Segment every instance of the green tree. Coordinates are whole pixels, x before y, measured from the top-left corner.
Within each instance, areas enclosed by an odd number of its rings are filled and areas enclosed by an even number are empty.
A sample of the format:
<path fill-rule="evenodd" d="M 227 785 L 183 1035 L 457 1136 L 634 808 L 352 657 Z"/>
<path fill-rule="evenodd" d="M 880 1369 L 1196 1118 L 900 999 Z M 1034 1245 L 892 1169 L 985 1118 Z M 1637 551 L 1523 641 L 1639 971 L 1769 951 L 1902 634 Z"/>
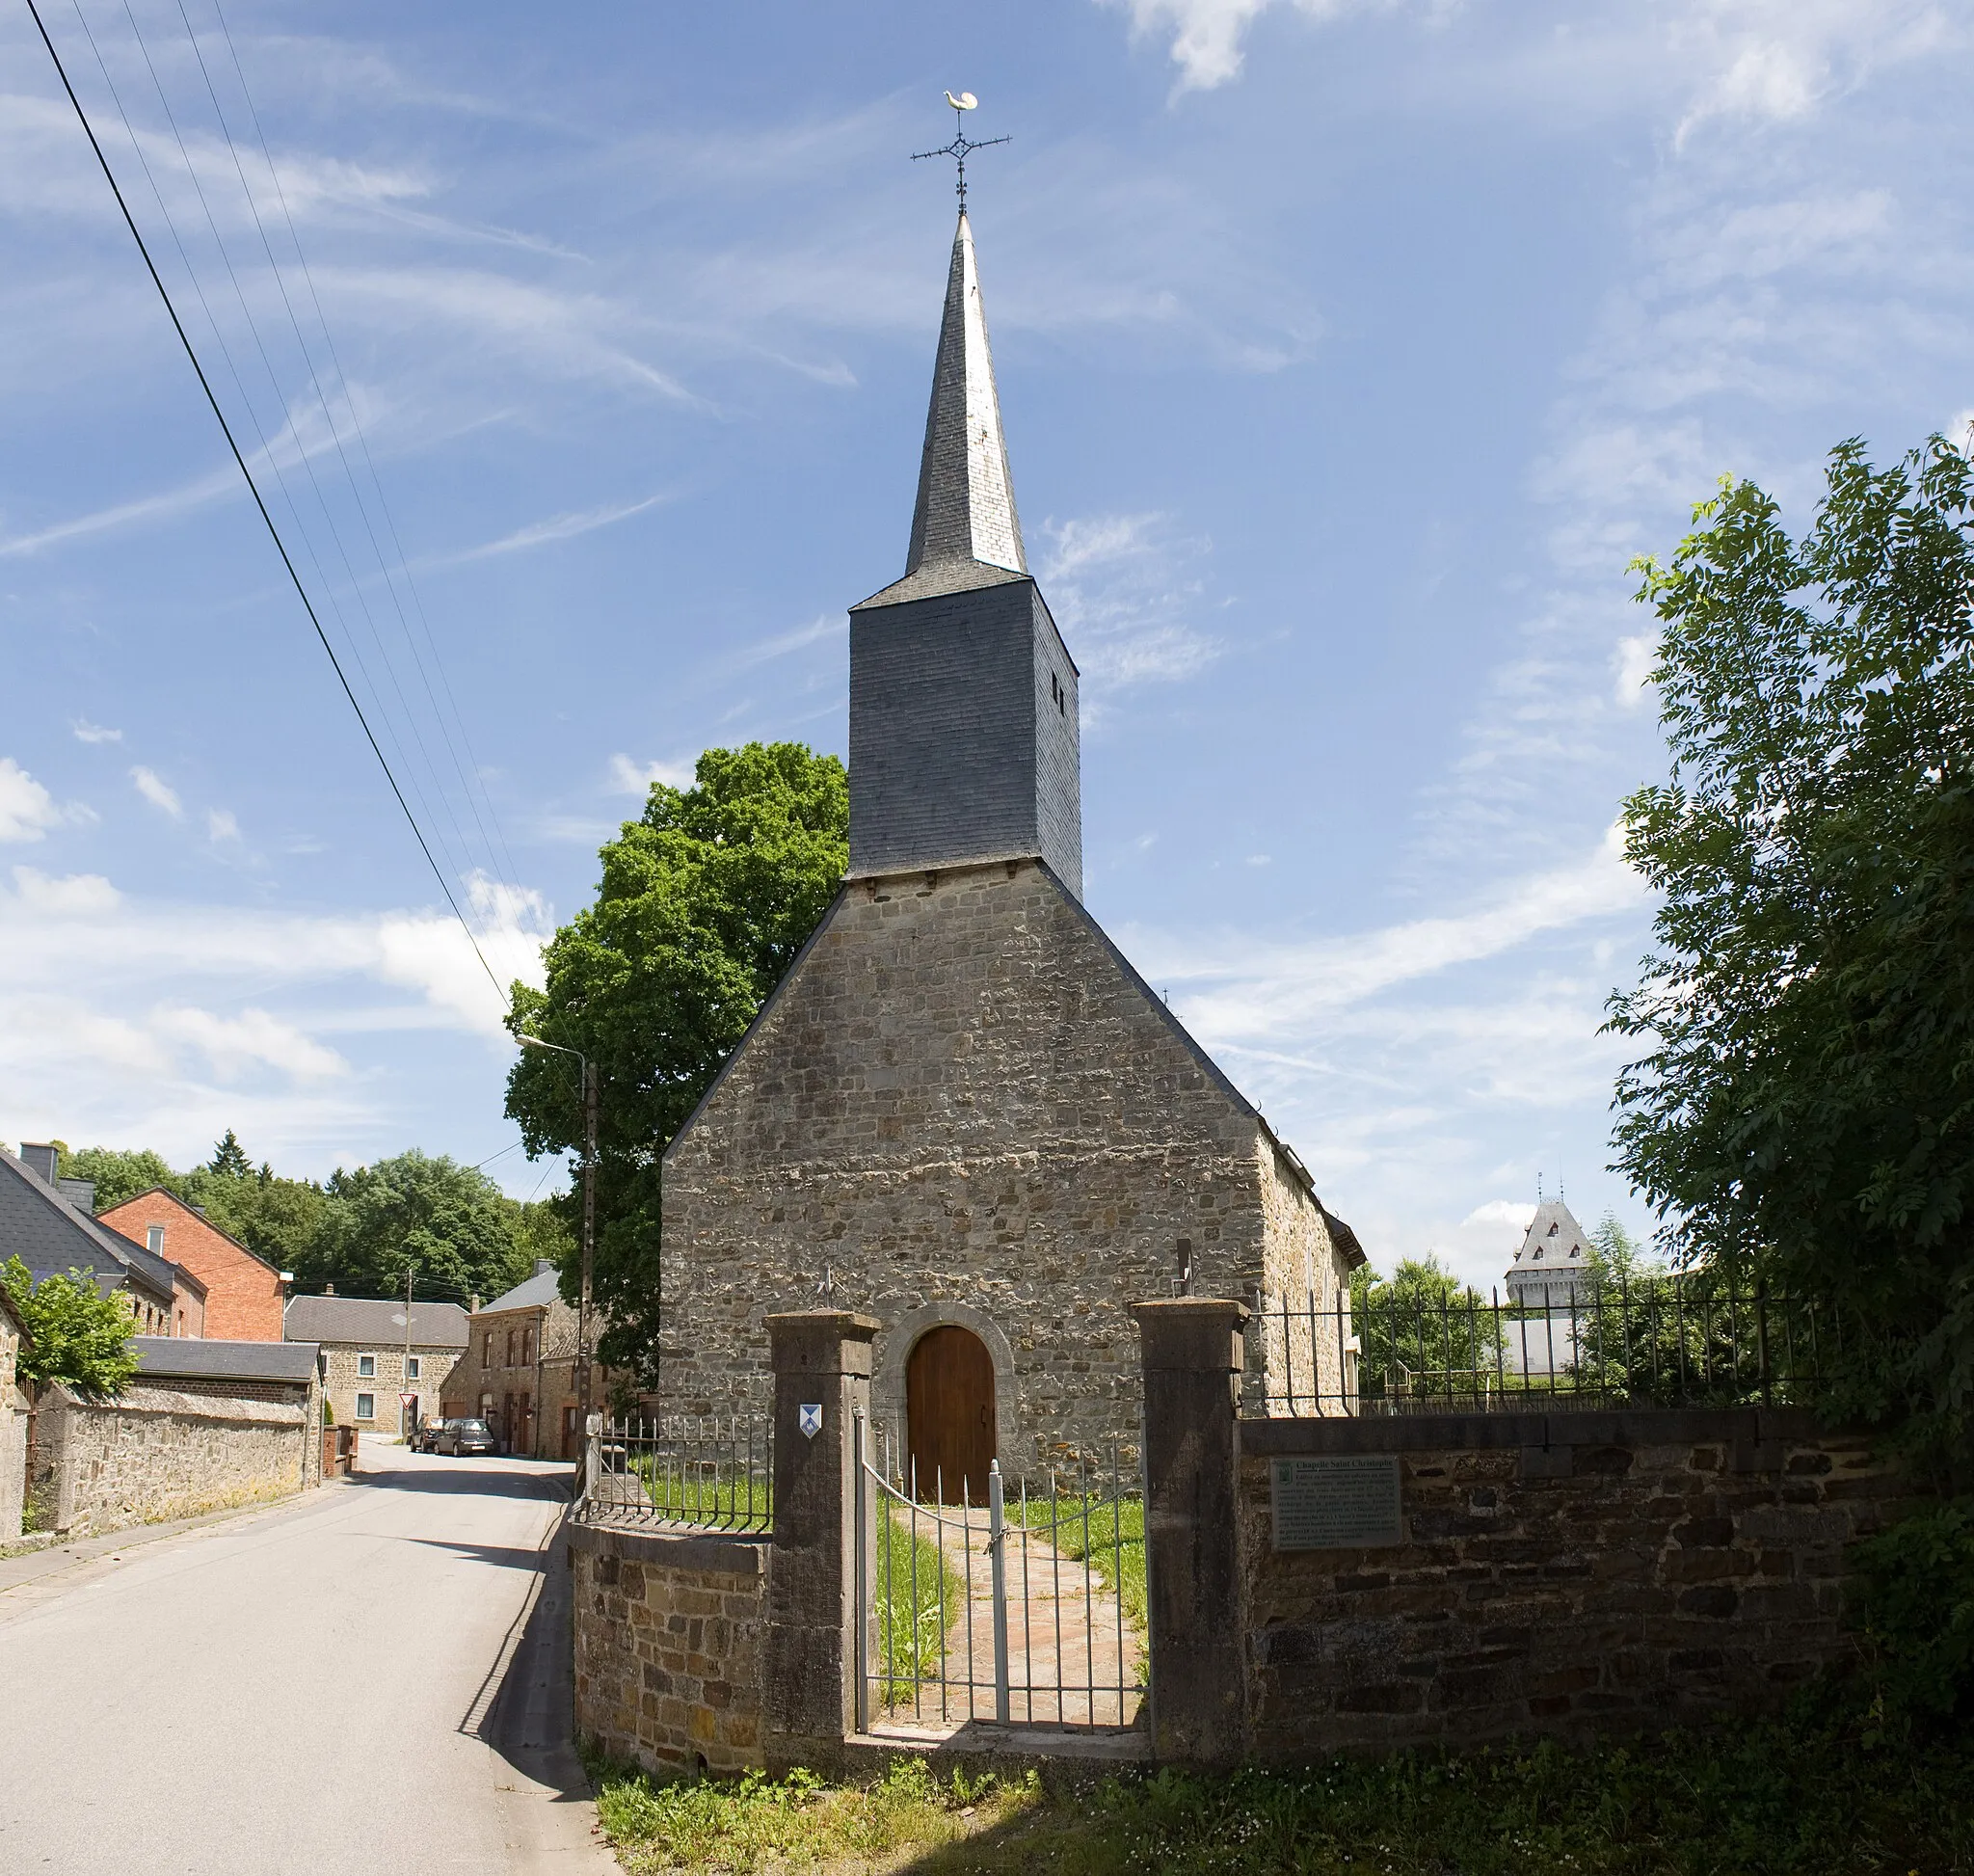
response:
<path fill-rule="evenodd" d="M 294 1267 L 300 1286 L 313 1290 L 332 1282 L 348 1295 L 401 1296 L 409 1265 L 416 1298 L 466 1302 L 474 1294 L 489 1298 L 518 1283 L 530 1268 L 517 1233 L 516 1207 L 483 1172 L 414 1149 L 347 1173 L 339 1168 L 328 1183 L 320 1224 Z"/>
<path fill-rule="evenodd" d="M 1487 1299 L 1464 1284 L 1430 1252 L 1424 1260 L 1401 1260 L 1389 1279 L 1366 1265 L 1351 1275 L 1351 1324 L 1359 1338 L 1361 1390 L 1367 1398 L 1463 1400 L 1486 1392 L 1495 1383 L 1498 1354 L 1503 1345 L 1499 1322 Z"/>
<path fill-rule="evenodd" d="M 1667 565 L 1643 561 L 1641 595 L 1664 630 L 1656 678 L 1674 770 L 1626 803 L 1627 856 L 1663 898 L 1638 987 L 1611 1000 L 1611 1028 L 1648 1045 L 1618 1080 L 1615 1163 L 1657 1208 L 1675 1260 L 1840 1299 L 1869 1326 L 1881 1355 L 1856 1406 L 1923 1408 L 1962 1424 L 1974 1376 L 1974 469 L 1938 436 L 1892 469 L 1875 469 L 1855 440 L 1831 452 L 1825 492 L 1808 532 L 1793 540 L 1770 496 L 1749 482 L 1725 479 Z"/>
<path fill-rule="evenodd" d="M 241 1145 L 233 1129 L 228 1128 L 223 1139 L 217 1143 L 212 1157 L 207 1164 L 206 1168 L 211 1174 L 233 1179 L 244 1179 L 253 1172 L 252 1162 Z"/>
<path fill-rule="evenodd" d="M 89 1400 L 115 1397 L 137 1372 L 137 1360 L 129 1346 L 136 1326 L 127 1299 L 119 1294 L 101 1295 L 90 1272 L 48 1275 L 37 1286 L 25 1264 L 15 1255 L 0 1266 L 0 1285 L 33 1342 L 21 1350 L 17 1368 L 22 1378 L 37 1386 L 59 1381 Z"/>
<path fill-rule="evenodd" d="M 659 1296 L 659 1157 L 827 909 L 848 863 L 848 776 L 840 761 L 789 742 L 705 752 L 690 789 L 653 786 L 643 816 L 600 851 L 602 874 L 595 902 L 558 931 L 547 951 L 547 989 L 516 985 L 507 1027 L 586 1052 L 599 1067 L 601 1085 L 596 1291 L 611 1325 L 600 1347 L 605 1360 L 649 1376 L 655 1360 Z M 529 1154 L 581 1150 L 582 1121 L 575 1065 L 566 1057 L 524 1049 L 510 1075 L 506 1112 L 520 1123 Z M 573 1243 L 561 1265 L 565 1297 L 576 1294 L 573 1237 L 581 1216 L 573 1193 L 561 1205 Z"/>
<path fill-rule="evenodd" d="M 161 1156 L 150 1149 L 123 1150 L 98 1146 L 70 1151 L 65 1148 L 60 1155 L 59 1176 L 92 1180 L 95 1186 L 94 1206 L 97 1211 L 107 1210 L 158 1186 L 183 1197 L 187 1179 L 174 1171 Z"/>

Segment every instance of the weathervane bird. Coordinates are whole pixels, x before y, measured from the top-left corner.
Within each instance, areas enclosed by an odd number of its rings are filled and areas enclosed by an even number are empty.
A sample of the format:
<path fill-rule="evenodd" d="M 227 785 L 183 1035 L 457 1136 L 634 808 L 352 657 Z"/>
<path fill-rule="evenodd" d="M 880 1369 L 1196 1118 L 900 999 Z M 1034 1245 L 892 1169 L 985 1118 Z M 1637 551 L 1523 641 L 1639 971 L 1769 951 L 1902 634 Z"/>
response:
<path fill-rule="evenodd" d="M 964 91 L 956 95 L 948 90 L 944 93 L 946 101 L 955 112 L 955 136 L 950 144 L 936 149 L 914 153 L 913 160 L 950 155 L 956 160 L 956 189 L 961 214 L 965 212 L 967 189 L 965 172 L 967 157 L 975 150 L 1011 141 L 1007 135 L 979 141 L 970 140 L 965 134 L 963 113 L 977 108 L 978 100 L 973 93 Z"/>

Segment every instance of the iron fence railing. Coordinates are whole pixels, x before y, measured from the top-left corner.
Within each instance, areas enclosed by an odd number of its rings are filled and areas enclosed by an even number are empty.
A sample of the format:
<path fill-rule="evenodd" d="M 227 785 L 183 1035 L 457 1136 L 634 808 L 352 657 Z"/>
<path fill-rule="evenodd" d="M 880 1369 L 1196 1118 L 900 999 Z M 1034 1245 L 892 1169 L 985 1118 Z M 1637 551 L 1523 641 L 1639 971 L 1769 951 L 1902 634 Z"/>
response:
<path fill-rule="evenodd" d="M 764 1532 L 772 1526 L 772 1422 L 755 1417 L 668 1418 L 607 1420 L 587 1439 L 583 1476 L 574 1514 L 579 1521 L 619 1526 L 679 1525 L 736 1532 Z"/>
<path fill-rule="evenodd" d="M 1374 1290 L 1352 1304 L 1257 1297 L 1248 1359 L 1270 1417 L 1523 1411 L 1653 1407 L 1806 1405 L 1842 1354 L 1844 1328 L 1838 1312 L 1827 1302 L 1733 1288 L 1710 1276 L 1694 1274 L 1520 1288 L 1507 1299 L 1470 1292 L 1436 1298 Z"/>

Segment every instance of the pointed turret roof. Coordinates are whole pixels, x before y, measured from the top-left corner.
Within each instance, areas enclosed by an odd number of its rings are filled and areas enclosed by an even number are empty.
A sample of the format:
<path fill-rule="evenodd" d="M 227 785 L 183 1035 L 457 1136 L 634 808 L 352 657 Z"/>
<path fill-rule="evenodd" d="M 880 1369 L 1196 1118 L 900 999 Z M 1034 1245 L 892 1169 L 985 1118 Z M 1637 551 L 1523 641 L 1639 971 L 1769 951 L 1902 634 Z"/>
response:
<path fill-rule="evenodd" d="M 905 576 L 862 604 L 885 604 L 986 587 L 1025 578 L 1027 571 L 1008 465 L 970 223 L 961 211 L 952 250 Z"/>

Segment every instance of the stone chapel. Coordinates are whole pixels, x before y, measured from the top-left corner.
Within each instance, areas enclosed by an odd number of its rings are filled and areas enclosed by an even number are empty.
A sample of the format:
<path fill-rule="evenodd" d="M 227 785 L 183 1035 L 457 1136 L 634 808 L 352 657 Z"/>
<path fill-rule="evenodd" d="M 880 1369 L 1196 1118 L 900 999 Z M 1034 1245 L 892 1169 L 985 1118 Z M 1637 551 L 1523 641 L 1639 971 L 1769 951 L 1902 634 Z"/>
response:
<path fill-rule="evenodd" d="M 1347 1272 L 1365 1258 L 1350 1229 L 1324 1210 L 1307 1170 L 1112 944 L 1083 904 L 1077 669 L 1024 558 L 970 226 L 962 208 L 951 256 L 905 573 L 850 611 L 850 869 L 831 908 L 664 1157 L 662 1228 L 666 1292 L 659 1411 L 758 1414 L 770 1401 L 764 1315 L 829 1301 L 876 1316 L 872 1414 L 929 1480 L 982 1500 L 991 1458 L 1013 1479 L 1135 1454 L 1141 1386 L 1134 1302 L 1190 1293 L 1347 1311 Z M 1347 1320 L 1335 1315 L 1296 1352 L 1305 1412 L 1314 1358 L 1334 1411 L 1354 1380 Z M 1284 1336 L 1251 1333 L 1244 1391 L 1251 1411 L 1281 1398 Z"/>

